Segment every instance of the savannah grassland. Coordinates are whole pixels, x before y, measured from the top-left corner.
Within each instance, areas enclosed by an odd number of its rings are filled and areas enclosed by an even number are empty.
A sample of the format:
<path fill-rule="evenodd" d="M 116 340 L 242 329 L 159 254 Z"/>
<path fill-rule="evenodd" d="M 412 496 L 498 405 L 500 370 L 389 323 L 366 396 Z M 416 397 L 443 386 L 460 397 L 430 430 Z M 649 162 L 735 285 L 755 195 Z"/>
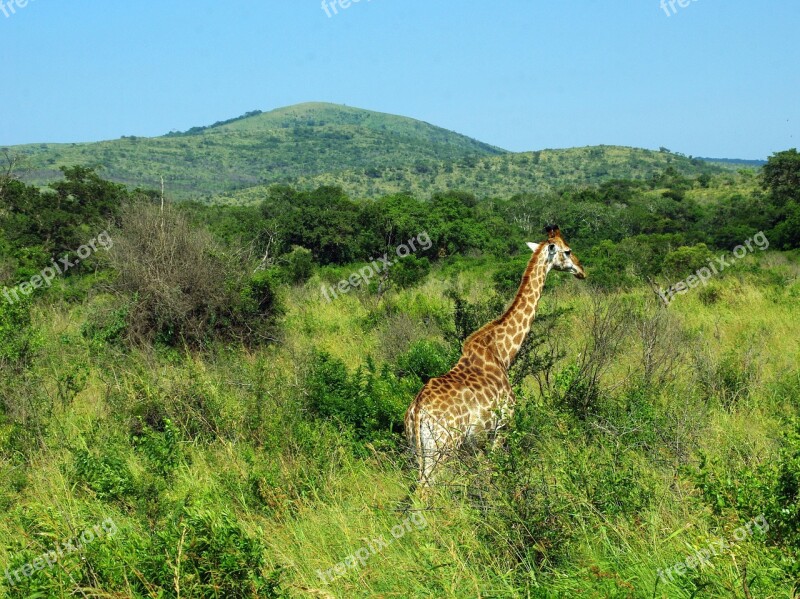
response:
<path fill-rule="evenodd" d="M 13 305 L 0 300 L 0 594 L 10 597 L 783 597 L 800 595 L 800 300 L 796 152 L 773 157 L 766 171 L 681 172 L 656 167 L 636 179 L 587 183 L 499 199 L 455 193 L 353 200 L 334 186 L 303 191 L 275 186 L 244 206 L 160 203 L 158 192 L 125 189 L 83 168 L 66 169 L 64 179 L 43 190 L 6 178 L 0 198 L 0 281 L 9 286 L 30 278 L 48 261 L 107 228 L 115 247 L 95 254 L 79 270 Z M 467 450 L 449 467 L 427 505 L 410 495 L 415 477 L 402 434 L 402 413 L 426 379 L 450 369 L 467 334 L 501 313 L 512 298 L 528 256 L 524 241 L 542 241 L 541 226 L 556 221 L 589 273 L 586 282 L 551 272 L 534 328 L 511 375 L 520 401 L 502 447 L 492 452 Z M 389 273 L 328 303 L 320 292 L 421 231 L 431 235 L 432 250 L 400 261 Z M 760 231 L 771 241 L 769 249 L 751 253 L 665 307 L 651 288 L 679 281 Z M 17 581 L 9 577 L 55 545 L 111 518 L 118 530 Z M 318 576 L 382 536 L 388 544 L 334 580 Z M 720 539 L 732 544 L 701 567 L 658 575 Z M 395 539 L 390 532 L 412 515 L 425 521 Z M 741 533 L 755 519 L 769 525 Z"/>

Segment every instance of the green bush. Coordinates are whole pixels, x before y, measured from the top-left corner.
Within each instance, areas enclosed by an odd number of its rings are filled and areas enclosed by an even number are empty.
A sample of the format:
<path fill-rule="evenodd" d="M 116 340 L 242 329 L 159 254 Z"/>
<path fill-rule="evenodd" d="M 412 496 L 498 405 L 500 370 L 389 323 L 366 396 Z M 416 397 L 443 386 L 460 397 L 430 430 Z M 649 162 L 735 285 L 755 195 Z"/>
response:
<path fill-rule="evenodd" d="M 485 501 L 492 507 L 481 521 L 480 532 L 487 545 L 506 554 L 507 558 L 524 565 L 523 571 L 533 569 L 545 560 L 550 564 L 557 564 L 566 559 L 575 536 L 575 522 L 579 516 L 573 497 L 564 492 L 563 484 L 548 473 L 563 471 L 550 464 L 544 466 L 544 448 L 548 439 L 561 446 L 567 440 L 563 438 L 556 440 L 555 415 L 542 409 L 539 405 L 521 398 L 506 436 L 504 450 L 492 452 L 491 457 L 494 464 L 495 475 Z"/>
<path fill-rule="evenodd" d="M 101 346 L 118 343 L 124 339 L 127 329 L 130 306 L 127 302 L 120 304 L 120 302 L 107 299 L 98 299 L 91 307 L 86 320 L 81 328 L 81 333 L 90 343 Z"/>
<path fill-rule="evenodd" d="M 449 289 L 445 295 L 454 303 L 453 320 L 454 334 L 452 340 L 454 344 L 460 344 L 487 323 L 501 315 L 506 303 L 499 295 L 495 294 L 485 300 L 473 303 L 468 301 L 457 289 Z"/>
<path fill-rule="evenodd" d="M 392 267 L 390 271 L 390 280 L 400 287 L 405 288 L 412 287 L 425 279 L 430 271 L 430 263 L 427 257 L 420 258 L 411 255 L 397 261 Z"/>
<path fill-rule="evenodd" d="M 412 344 L 407 352 L 397 358 L 397 369 L 400 376 L 412 375 L 425 384 L 429 379 L 446 374 L 458 358 L 453 349 L 442 343 L 426 340 L 421 340 Z"/>
<path fill-rule="evenodd" d="M 306 282 L 312 275 L 314 266 L 313 253 L 309 250 L 300 246 L 294 246 L 291 252 L 285 256 L 286 263 L 283 269 L 286 281 L 291 284 L 300 284 Z"/>
<path fill-rule="evenodd" d="M 237 330 L 244 328 L 248 325 L 260 321 L 265 324 L 273 317 L 280 313 L 281 309 L 276 289 L 278 285 L 275 274 L 269 271 L 258 271 L 249 276 L 242 284 L 238 303 L 231 307 L 230 314 L 230 326 Z"/>
<path fill-rule="evenodd" d="M 76 483 L 83 485 L 92 491 L 100 499 L 112 501 L 129 499 L 131 495 L 135 494 L 135 484 L 132 473 L 123 459 L 111 448 L 106 448 L 102 455 L 96 455 L 87 449 L 81 449 L 74 451 L 74 467 L 73 478 Z"/>
<path fill-rule="evenodd" d="M 32 323 L 31 312 L 31 300 L 26 297 L 14 303 L 8 303 L 4 298 L 0 296 L 0 369 L 20 368 L 25 366 L 30 360 L 39 342 L 36 331 Z"/>
<path fill-rule="evenodd" d="M 132 440 L 133 446 L 145 456 L 160 475 L 167 476 L 177 467 L 183 457 L 180 432 L 170 419 L 164 419 L 162 431 L 152 429 L 140 418 L 137 423 L 138 425 Z"/>
<path fill-rule="evenodd" d="M 146 585 L 140 580 L 134 581 L 142 596 L 149 595 L 151 583 L 165 589 L 175 589 L 178 583 L 185 597 L 243 598 L 258 597 L 272 598 L 281 596 L 279 575 L 265 573 L 265 546 L 261 539 L 263 532 L 257 530 L 255 535 L 247 532 L 234 516 L 225 510 L 217 511 L 200 507 L 183 507 L 161 522 L 154 534 L 154 538 L 141 565 Z"/>
<path fill-rule="evenodd" d="M 702 454 L 698 468 L 691 471 L 691 475 L 704 500 L 717 516 L 723 517 L 732 512 L 739 521 L 763 516 L 769 526 L 766 536 L 767 542 L 772 545 L 782 554 L 783 570 L 787 578 L 796 580 L 800 573 L 800 418 L 795 417 L 789 430 L 783 434 L 777 456 L 773 459 L 766 460 L 754 469 L 745 464 L 738 467 L 710 460 Z"/>
<path fill-rule="evenodd" d="M 677 279 L 684 279 L 701 268 L 708 268 L 709 262 L 712 262 L 714 255 L 703 242 L 694 246 L 688 247 L 684 246 L 668 253 L 664 259 L 664 263 L 663 270 L 667 275 Z"/>
<path fill-rule="evenodd" d="M 352 429 L 360 440 L 385 440 L 402 429 L 405 411 L 413 396 L 410 387 L 401 381 L 385 365 L 379 372 L 370 360 L 353 374 L 349 374 L 343 362 L 324 353 L 314 355 L 307 380 L 308 400 L 312 411 L 320 417 L 332 419 Z"/>
<path fill-rule="evenodd" d="M 711 283 L 700 288 L 698 292 L 698 297 L 702 304 L 708 306 L 717 304 L 722 296 L 722 288 L 717 283 Z"/>
<path fill-rule="evenodd" d="M 495 272 L 492 277 L 494 288 L 498 295 L 506 297 L 514 295 L 520 286 L 523 273 L 524 273 L 531 256 L 529 253 L 524 255 L 515 257 L 503 263 Z"/>

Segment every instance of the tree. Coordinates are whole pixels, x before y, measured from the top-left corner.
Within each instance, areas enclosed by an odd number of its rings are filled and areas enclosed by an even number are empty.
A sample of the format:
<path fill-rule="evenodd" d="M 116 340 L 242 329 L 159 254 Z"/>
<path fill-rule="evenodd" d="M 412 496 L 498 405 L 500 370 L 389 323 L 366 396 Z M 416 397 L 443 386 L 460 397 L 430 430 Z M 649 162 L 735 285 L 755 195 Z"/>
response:
<path fill-rule="evenodd" d="M 800 201 L 800 153 L 795 149 L 773 154 L 763 168 L 763 186 L 771 191 L 777 204 L 783 206 L 787 201 Z"/>
<path fill-rule="evenodd" d="M 290 246 L 298 245 L 311 250 L 316 261 L 322 264 L 343 264 L 363 257 L 359 255 L 356 235 L 359 210 L 357 205 L 348 198 L 340 187 L 323 186 L 313 191 L 296 191 L 286 187 L 271 188 L 269 197 L 262 206 L 262 211 L 267 220 L 274 220 L 283 237 L 283 241 Z"/>
<path fill-rule="evenodd" d="M 795 149 L 773 154 L 763 169 L 763 185 L 770 190 L 773 201 L 779 212 L 777 216 L 775 229 L 770 235 L 781 249 L 790 249 L 800 247 L 800 153 Z"/>

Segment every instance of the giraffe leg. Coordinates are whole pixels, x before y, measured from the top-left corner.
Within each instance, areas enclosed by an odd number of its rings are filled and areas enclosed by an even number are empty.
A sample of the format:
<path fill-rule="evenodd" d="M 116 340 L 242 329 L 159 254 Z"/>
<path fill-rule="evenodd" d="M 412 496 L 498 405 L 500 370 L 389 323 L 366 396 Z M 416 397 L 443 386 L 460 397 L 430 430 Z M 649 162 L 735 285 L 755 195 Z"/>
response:
<path fill-rule="evenodd" d="M 439 464 L 444 460 L 447 451 L 451 444 L 451 438 L 447 431 L 432 417 L 428 413 L 420 416 L 418 447 L 419 446 L 418 458 L 419 470 L 419 488 L 422 496 L 427 498 L 433 486 Z"/>
<path fill-rule="evenodd" d="M 416 489 L 421 494 L 426 495 L 432 481 L 434 460 L 431 449 L 436 446 L 432 441 L 432 431 L 424 416 L 425 411 L 420 404 L 420 397 L 418 396 L 409 408 L 405 417 L 405 424 L 410 450 L 416 459 L 418 473 Z"/>
<path fill-rule="evenodd" d="M 505 437 L 501 432 L 513 418 L 515 404 L 516 400 L 513 391 L 509 388 L 506 396 L 504 400 L 500 402 L 500 406 L 497 411 L 497 418 L 492 435 L 491 451 L 495 451 L 503 445 Z"/>

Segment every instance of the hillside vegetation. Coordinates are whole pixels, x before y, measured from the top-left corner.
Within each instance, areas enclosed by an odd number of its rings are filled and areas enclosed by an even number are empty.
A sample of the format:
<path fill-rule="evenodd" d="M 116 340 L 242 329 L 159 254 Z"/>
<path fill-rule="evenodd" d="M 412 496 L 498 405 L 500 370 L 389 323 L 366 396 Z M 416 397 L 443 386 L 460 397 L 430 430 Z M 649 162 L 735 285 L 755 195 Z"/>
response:
<path fill-rule="evenodd" d="M 800 590 L 800 156 L 794 149 L 773 156 L 761 172 L 685 175 L 673 164 L 640 180 L 620 179 L 484 200 L 464 191 L 354 199 L 340 188 L 271 186 L 259 204 L 235 206 L 164 202 L 154 191 L 132 191 L 84 167 L 64 168 L 62 179 L 43 190 L 6 176 L 0 180 L 0 593 L 11 598 L 76 596 L 156 598 L 398 597 L 797 598 Z M 533 329 L 510 375 L 520 403 L 502 445 L 493 451 L 465 451 L 448 466 L 428 504 L 411 495 L 415 475 L 403 438 L 403 412 L 424 382 L 452 367 L 468 334 L 501 312 L 512 299 L 530 253 L 524 241 L 541 241 L 543 225 L 556 222 L 588 271 L 586 282 L 551 272 Z M 713 264 L 717 273 L 664 301 L 658 295 Z M 75 262 L 65 273 L 52 272 L 52 257 Z"/>
<path fill-rule="evenodd" d="M 310 103 L 283 108 L 265 113 L 255 111 L 236 119 L 154 138 L 131 136 L 109 141 L 75 144 L 36 144 L 12 147 L 11 151 L 24 157 L 19 172 L 26 181 L 42 184 L 59 178 L 59 166 L 100 166 L 104 176 L 110 180 L 134 186 L 157 187 L 162 176 L 172 196 L 178 199 L 195 198 L 265 183 L 290 182 L 301 176 L 311 176 L 335 170 L 376 168 L 421 165 L 504 153 L 500 149 L 413 119 L 323 103 Z"/>
<path fill-rule="evenodd" d="M 278 109 L 267 113 L 257 111 L 207 127 L 199 127 L 154 138 L 129 136 L 118 140 L 77 144 L 32 144 L 8 149 L 21 159 L 17 170 L 22 180 L 42 185 L 60 179 L 59 166 L 97 166 L 105 178 L 134 187 L 159 187 L 162 176 L 170 196 L 176 199 L 210 199 L 223 203 L 246 204 L 263 200 L 266 186 L 280 183 L 311 190 L 321 185 L 340 185 L 350 196 L 375 198 L 400 191 L 425 196 L 437 191 L 468 189 L 479 197 L 508 196 L 524 192 L 544 192 L 565 185 L 597 184 L 615 178 L 646 179 L 671 166 L 686 176 L 719 173 L 736 165 L 713 164 L 664 151 L 606 146 L 520 153 L 514 154 L 414 119 L 329 104 L 313 103 Z"/>
<path fill-rule="evenodd" d="M 294 185 L 304 189 L 313 189 L 319 186 L 339 186 L 350 196 L 375 198 L 390 194 L 403 193 L 426 197 L 433 193 L 467 189 L 480 198 L 508 197 L 522 193 L 540 193 L 553 191 L 566 186 L 595 185 L 616 179 L 647 180 L 670 168 L 685 176 L 709 175 L 724 172 L 721 166 L 667 152 L 656 152 L 642 149 L 611 146 L 547 150 L 482 157 L 470 157 L 454 162 L 440 161 L 427 164 L 374 166 L 363 169 L 352 169 L 296 178 Z M 269 189 L 265 186 L 256 186 L 215 197 L 213 202 L 238 205 L 245 205 L 262 201 Z"/>

